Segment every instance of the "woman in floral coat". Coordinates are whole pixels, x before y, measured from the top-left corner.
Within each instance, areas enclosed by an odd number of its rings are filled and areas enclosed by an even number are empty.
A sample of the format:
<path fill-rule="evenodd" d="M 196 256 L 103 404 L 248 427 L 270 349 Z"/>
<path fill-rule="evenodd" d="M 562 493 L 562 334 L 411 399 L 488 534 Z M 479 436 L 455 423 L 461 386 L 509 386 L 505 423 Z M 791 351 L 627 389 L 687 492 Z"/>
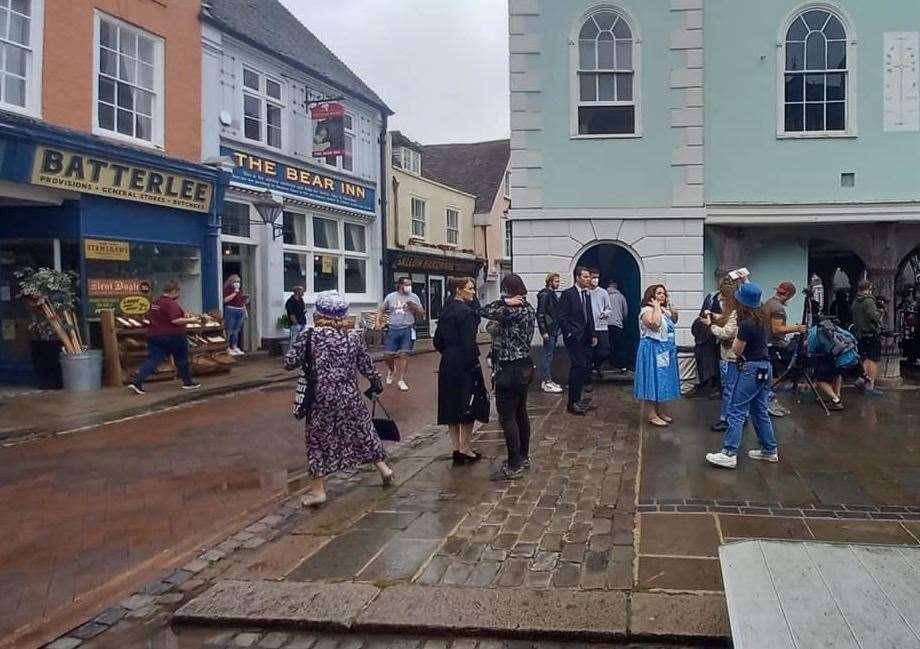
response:
<path fill-rule="evenodd" d="M 310 377 L 313 381 L 313 399 L 310 411 L 306 418 L 306 452 L 308 468 L 312 477 L 309 492 L 301 499 L 304 506 L 322 505 L 326 500 L 324 481 L 327 475 L 362 464 L 374 463 L 381 476 L 384 487 L 393 483 L 394 474 L 384 461 L 386 454 L 376 433 L 358 386 L 358 372 L 370 380 L 372 393 L 379 394 L 383 389 L 381 378 L 370 357 L 360 332 L 348 329 L 348 302 L 336 290 L 318 294 L 315 306 L 314 328 L 302 331 L 283 360 L 285 368 L 291 370 L 302 367 L 309 341 L 310 349 Z"/>

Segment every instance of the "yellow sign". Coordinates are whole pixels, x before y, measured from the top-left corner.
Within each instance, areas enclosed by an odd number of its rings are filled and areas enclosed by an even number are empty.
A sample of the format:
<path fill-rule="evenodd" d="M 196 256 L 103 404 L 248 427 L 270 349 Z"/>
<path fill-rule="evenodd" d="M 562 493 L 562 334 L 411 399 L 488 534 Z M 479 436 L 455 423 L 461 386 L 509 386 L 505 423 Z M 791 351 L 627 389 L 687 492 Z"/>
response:
<path fill-rule="evenodd" d="M 145 315 L 150 309 L 151 304 L 149 299 L 143 296 L 129 296 L 122 299 L 119 305 L 120 311 L 127 315 Z"/>
<path fill-rule="evenodd" d="M 213 188 L 211 183 L 182 175 L 159 171 L 126 163 L 44 146 L 37 146 L 32 175 L 32 183 L 68 190 L 101 195 L 106 197 L 140 202 L 201 212 L 209 212 Z"/>
<path fill-rule="evenodd" d="M 322 262 L 322 274 L 334 274 L 334 268 L 335 258 L 330 256 L 323 255 L 321 256 Z"/>
<path fill-rule="evenodd" d="M 107 260 L 124 261 L 130 261 L 130 244 L 127 242 L 91 239 L 85 239 L 85 257 L 88 259 Z"/>

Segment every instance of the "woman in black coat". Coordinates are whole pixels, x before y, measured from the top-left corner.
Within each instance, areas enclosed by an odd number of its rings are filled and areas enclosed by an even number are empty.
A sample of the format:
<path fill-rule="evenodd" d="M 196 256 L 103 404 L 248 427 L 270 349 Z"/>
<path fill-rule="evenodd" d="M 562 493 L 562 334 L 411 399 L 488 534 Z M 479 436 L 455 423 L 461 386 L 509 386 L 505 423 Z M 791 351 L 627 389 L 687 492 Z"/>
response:
<path fill-rule="evenodd" d="M 475 419 L 488 423 L 489 415 L 489 405 L 479 358 L 480 352 L 476 341 L 480 318 L 471 306 L 475 304 L 475 284 L 471 278 L 450 278 L 449 283 L 449 297 L 440 314 L 434 339 L 434 346 L 441 355 L 438 380 L 438 424 L 448 426 L 453 450 L 453 460 L 455 464 L 465 464 L 477 461 L 482 457 L 469 445 Z"/>

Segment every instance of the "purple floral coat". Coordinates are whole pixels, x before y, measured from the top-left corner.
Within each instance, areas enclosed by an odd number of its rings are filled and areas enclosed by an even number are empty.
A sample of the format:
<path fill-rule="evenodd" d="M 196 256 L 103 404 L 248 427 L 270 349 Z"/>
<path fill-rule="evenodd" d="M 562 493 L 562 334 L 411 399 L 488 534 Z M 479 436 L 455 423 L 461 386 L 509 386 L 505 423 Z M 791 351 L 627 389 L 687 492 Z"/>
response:
<path fill-rule="evenodd" d="M 380 376 L 373 363 L 360 332 L 339 330 L 331 328 L 317 327 L 304 330 L 294 342 L 284 359 L 284 368 L 291 370 L 300 368 L 306 348 L 307 331 L 312 331 L 312 375 L 315 379 L 313 404 L 307 418 L 305 435 L 307 463 L 312 477 L 321 477 L 362 464 L 383 461 L 386 455 L 374 428 L 362 394 L 358 385 L 358 371 L 370 380 L 380 381 Z"/>

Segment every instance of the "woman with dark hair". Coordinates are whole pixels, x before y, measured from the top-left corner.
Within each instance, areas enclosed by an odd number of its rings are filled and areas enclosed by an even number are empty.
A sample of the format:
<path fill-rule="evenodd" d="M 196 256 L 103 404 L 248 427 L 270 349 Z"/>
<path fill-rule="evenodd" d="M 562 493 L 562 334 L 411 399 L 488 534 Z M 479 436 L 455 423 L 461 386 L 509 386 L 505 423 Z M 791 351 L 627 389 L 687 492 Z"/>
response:
<path fill-rule="evenodd" d="M 719 365 L 722 390 L 722 398 L 720 410 L 720 419 L 709 428 L 714 432 L 723 432 L 728 429 L 727 416 L 727 408 L 732 399 L 732 395 L 737 378 L 737 357 L 733 350 L 733 343 L 738 330 L 737 310 L 738 304 L 734 297 L 734 293 L 739 283 L 727 276 L 721 280 L 718 299 L 722 310 L 720 314 L 705 312 L 700 319 L 704 325 L 710 327 L 711 333 L 719 342 L 720 360 Z"/>
<path fill-rule="evenodd" d="M 466 464 L 478 461 L 482 456 L 470 447 L 472 428 L 477 419 L 487 424 L 489 418 L 487 393 L 479 359 L 477 335 L 480 318 L 472 306 L 475 302 L 475 283 L 470 277 L 449 278 L 448 287 L 449 297 L 439 316 L 433 342 L 435 348 L 440 354 L 438 381 L 438 424 L 448 426 L 453 452 L 453 464 Z"/>
<path fill-rule="evenodd" d="M 643 297 L 639 320 L 640 341 L 637 353 L 634 393 L 637 399 L 651 404 L 652 415 L 647 421 L 653 425 L 663 427 L 673 422 L 673 418 L 663 412 L 661 403 L 679 398 L 680 391 L 675 334 L 677 314 L 670 306 L 665 285 L 657 284 L 647 287 Z"/>
<path fill-rule="evenodd" d="M 526 298 L 527 289 L 522 279 L 516 274 L 510 273 L 501 280 L 502 298 L 478 310 L 478 315 L 497 323 L 500 330 L 494 339 L 491 355 L 496 406 L 506 442 L 508 460 L 492 475 L 491 480 L 515 480 L 522 476 L 525 469 L 529 468 L 530 423 L 527 411 L 527 394 L 534 375 L 534 367 L 531 356 L 531 348 L 535 327 L 536 312 Z"/>
<path fill-rule="evenodd" d="M 774 463 L 778 461 L 777 445 L 771 420 L 767 407 L 772 377 L 772 372 L 768 349 L 771 324 L 768 316 L 761 306 L 762 291 L 758 285 L 753 283 L 742 283 L 733 296 L 737 302 L 738 331 L 732 348 L 738 359 L 738 376 L 731 400 L 727 408 L 728 428 L 725 434 L 720 452 L 706 454 L 706 460 L 713 465 L 734 469 L 737 465 L 737 454 L 740 444 L 745 420 L 749 414 L 762 449 L 749 450 L 748 458 Z"/>

